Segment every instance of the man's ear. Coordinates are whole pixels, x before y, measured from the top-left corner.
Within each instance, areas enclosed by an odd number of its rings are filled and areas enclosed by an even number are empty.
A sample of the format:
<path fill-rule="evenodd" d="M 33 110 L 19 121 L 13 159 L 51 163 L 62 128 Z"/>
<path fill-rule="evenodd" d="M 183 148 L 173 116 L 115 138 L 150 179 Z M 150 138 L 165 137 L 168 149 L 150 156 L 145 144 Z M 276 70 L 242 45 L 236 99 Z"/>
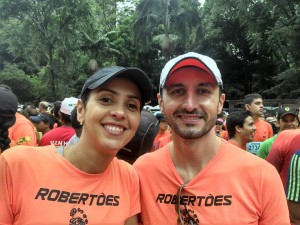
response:
<path fill-rule="evenodd" d="M 245 109 L 246 111 L 250 111 L 250 105 L 249 104 L 245 104 Z"/>
<path fill-rule="evenodd" d="M 225 94 L 224 93 L 220 95 L 218 107 L 218 114 L 220 114 L 222 112 L 224 103 L 225 101 Z"/>
<path fill-rule="evenodd" d="M 165 113 L 163 111 L 163 105 L 162 96 L 159 92 L 157 95 L 158 102 L 160 109 L 161 113 Z"/>
<path fill-rule="evenodd" d="M 242 127 L 238 125 L 235 126 L 235 131 L 239 133 L 241 132 Z"/>

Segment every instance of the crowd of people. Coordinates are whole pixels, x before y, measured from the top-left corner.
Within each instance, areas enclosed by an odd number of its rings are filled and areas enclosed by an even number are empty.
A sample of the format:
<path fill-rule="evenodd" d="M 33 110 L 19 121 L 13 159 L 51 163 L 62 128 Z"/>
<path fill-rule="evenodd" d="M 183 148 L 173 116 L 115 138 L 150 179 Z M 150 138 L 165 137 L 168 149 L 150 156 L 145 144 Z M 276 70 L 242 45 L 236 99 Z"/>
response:
<path fill-rule="evenodd" d="M 271 225 L 300 224 L 300 135 L 298 109 L 285 105 L 280 106 L 275 118 L 265 118 L 263 97 L 255 92 L 244 97 L 244 109 L 229 113 L 222 110 L 225 99 L 221 74 L 215 61 L 210 57 L 193 52 L 189 52 L 169 60 L 162 70 L 157 97 L 160 111 L 152 112 L 145 107 L 152 97 L 152 85 L 146 73 L 138 68 L 115 66 L 101 69 L 87 79 L 78 98 L 70 96 L 53 103 L 41 101 L 37 107 L 30 105 L 18 110 L 18 100 L 11 88 L 5 85 L 0 86 L 0 224 L 123 224 L 127 225 L 186 224 L 261 224 Z"/>

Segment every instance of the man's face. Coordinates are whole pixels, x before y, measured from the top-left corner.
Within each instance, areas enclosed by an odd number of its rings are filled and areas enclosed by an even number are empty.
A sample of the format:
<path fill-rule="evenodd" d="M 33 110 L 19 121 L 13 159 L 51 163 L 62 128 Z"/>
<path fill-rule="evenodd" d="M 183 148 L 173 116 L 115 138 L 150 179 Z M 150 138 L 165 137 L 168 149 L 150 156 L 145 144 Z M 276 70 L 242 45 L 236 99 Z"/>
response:
<path fill-rule="evenodd" d="M 243 139 L 248 142 L 249 142 L 253 141 L 255 132 L 256 131 L 256 127 L 255 127 L 253 118 L 250 116 L 248 116 L 245 120 L 245 121 L 241 130 L 241 134 Z"/>
<path fill-rule="evenodd" d="M 185 139 L 194 139 L 202 137 L 214 128 L 217 117 L 217 114 L 221 112 L 225 98 L 225 95 L 219 93 L 219 88 L 214 79 L 211 75 L 204 71 L 194 67 L 184 67 L 173 72 L 166 82 L 166 86 L 163 91 L 162 96 L 158 95 L 158 99 L 161 109 L 166 117 L 166 120 L 171 129 L 179 136 Z"/>
<path fill-rule="evenodd" d="M 298 125 L 298 121 L 296 116 L 292 114 L 286 114 L 286 115 L 281 118 L 280 117 L 279 123 L 280 131 L 286 130 L 289 129 L 296 129 Z"/>
<path fill-rule="evenodd" d="M 263 115 L 263 108 L 264 110 L 263 101 L 261 98 L 257 98 L 256 100 L 255 98 L 251 104 L 246 104 L 246 109 L 249 110 L 252 114 L 261 117 L 259 116 Z"/>
<path fill-rule="evenodd" d="M 159 126 L 160 130 L 165 131 L 168 129 L 168 125 L 165 119 L 164 119 L 159 122 Z"/>

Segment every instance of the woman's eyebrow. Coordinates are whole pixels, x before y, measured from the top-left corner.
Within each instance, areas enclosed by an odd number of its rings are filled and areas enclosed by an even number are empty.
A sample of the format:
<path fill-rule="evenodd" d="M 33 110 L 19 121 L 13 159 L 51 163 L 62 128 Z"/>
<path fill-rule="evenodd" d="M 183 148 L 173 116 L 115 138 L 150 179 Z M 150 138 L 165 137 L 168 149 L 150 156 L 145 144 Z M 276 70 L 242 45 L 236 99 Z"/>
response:
<path fill-rule="evenodd" d="M 115 95 L 121 95 L 120 93 L 114 90 L 110 89 L 106 87 L 101 87 L 100 89 L 99 87 L 98 93 L 102 91 L 106 91 L 111 93 Z M 134 95 L 127 95 L 128 98 L 136 99 L 140 101 L 141 101 L 141 97 Z"/>

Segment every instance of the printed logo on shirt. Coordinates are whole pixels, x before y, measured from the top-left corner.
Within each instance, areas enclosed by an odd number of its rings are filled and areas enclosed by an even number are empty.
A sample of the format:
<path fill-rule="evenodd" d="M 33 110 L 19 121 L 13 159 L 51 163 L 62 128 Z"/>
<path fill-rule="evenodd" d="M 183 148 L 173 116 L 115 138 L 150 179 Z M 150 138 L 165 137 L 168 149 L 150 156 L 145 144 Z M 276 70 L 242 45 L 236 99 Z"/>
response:
<path fill-rule="evenodd" d="M 73 208 L 70 212 L 71 219 L 69 221 L 69 225 L 84 225 L 88 224 L 88 220 L 87 216 L 81 208 Z"/>
<path fill-rule="evenodd" d="M 195 211 L 191 209 L 191 206 L 200 206 L 211 207 L 215 206 L 219 207 L 224 206 L 230 206 L 232 203 L 232 195 L 218 195 L 214 196 L 210 194 L 206 196 L 194 196 L 182 195 L 180 201 L 180 210 L 181 218 L 182 222 L 178 217 L 178 224 L 190 225 L 189 224 L 199 225 L 200 223 L 198 216 L 195 212 Z M 174 204 L 174 205 L 178 204 L 178 196 L 173 194 L 165 194 L 161 193 L 159 194 L 158 194 L 156 199 L 156 203 L 167 204 Z"/>
<path fill-rule="evenodd" d="M 69 141 L 60 141 L 54 140 L 56 141 L 50 141 L 50 144 L 56 146 L 66 146 L 68 142 Z"/>
<path fill-rule="evenodd" d="M 27 136 L 20 138 L 17 142 L 18 145 L 20 145 L 24 143 L 30 143 L 31 141 L 31 140 L 30 136 Z"/>
<path fill-rule="evenodd" d="M 104 193 L 98 194 L 79 193 L 77 192 L 69 192 L 55 189 L 41 188 L 40 188 L 37 193 L 35 197 L 36 200 L 51 201 L 53 201 L 62 203 L 77 204 L 87 205 L 108 206 L 119 206 L 119 202 L 120 196 L 110 195 L 105 195 Z"/>
<path fill-rule="evenodd" d="M 210 194 L 211 195 L 205 196 L 192 196 L 182 195 L 181 198 L 181 203 L 179 204 L 184 204 L 187 206 L 203 206 L 207 207 L 218 206 L 228 206 L 232 204 L 232 195 L 218 195 L 214 196 Z M 177 195 L 171 194 L 165 194 L 161 193 L 157 195 L 156 201 L 157 203 L 168 204 L 176 204 L 178 203 L 178 199 Z"/>

